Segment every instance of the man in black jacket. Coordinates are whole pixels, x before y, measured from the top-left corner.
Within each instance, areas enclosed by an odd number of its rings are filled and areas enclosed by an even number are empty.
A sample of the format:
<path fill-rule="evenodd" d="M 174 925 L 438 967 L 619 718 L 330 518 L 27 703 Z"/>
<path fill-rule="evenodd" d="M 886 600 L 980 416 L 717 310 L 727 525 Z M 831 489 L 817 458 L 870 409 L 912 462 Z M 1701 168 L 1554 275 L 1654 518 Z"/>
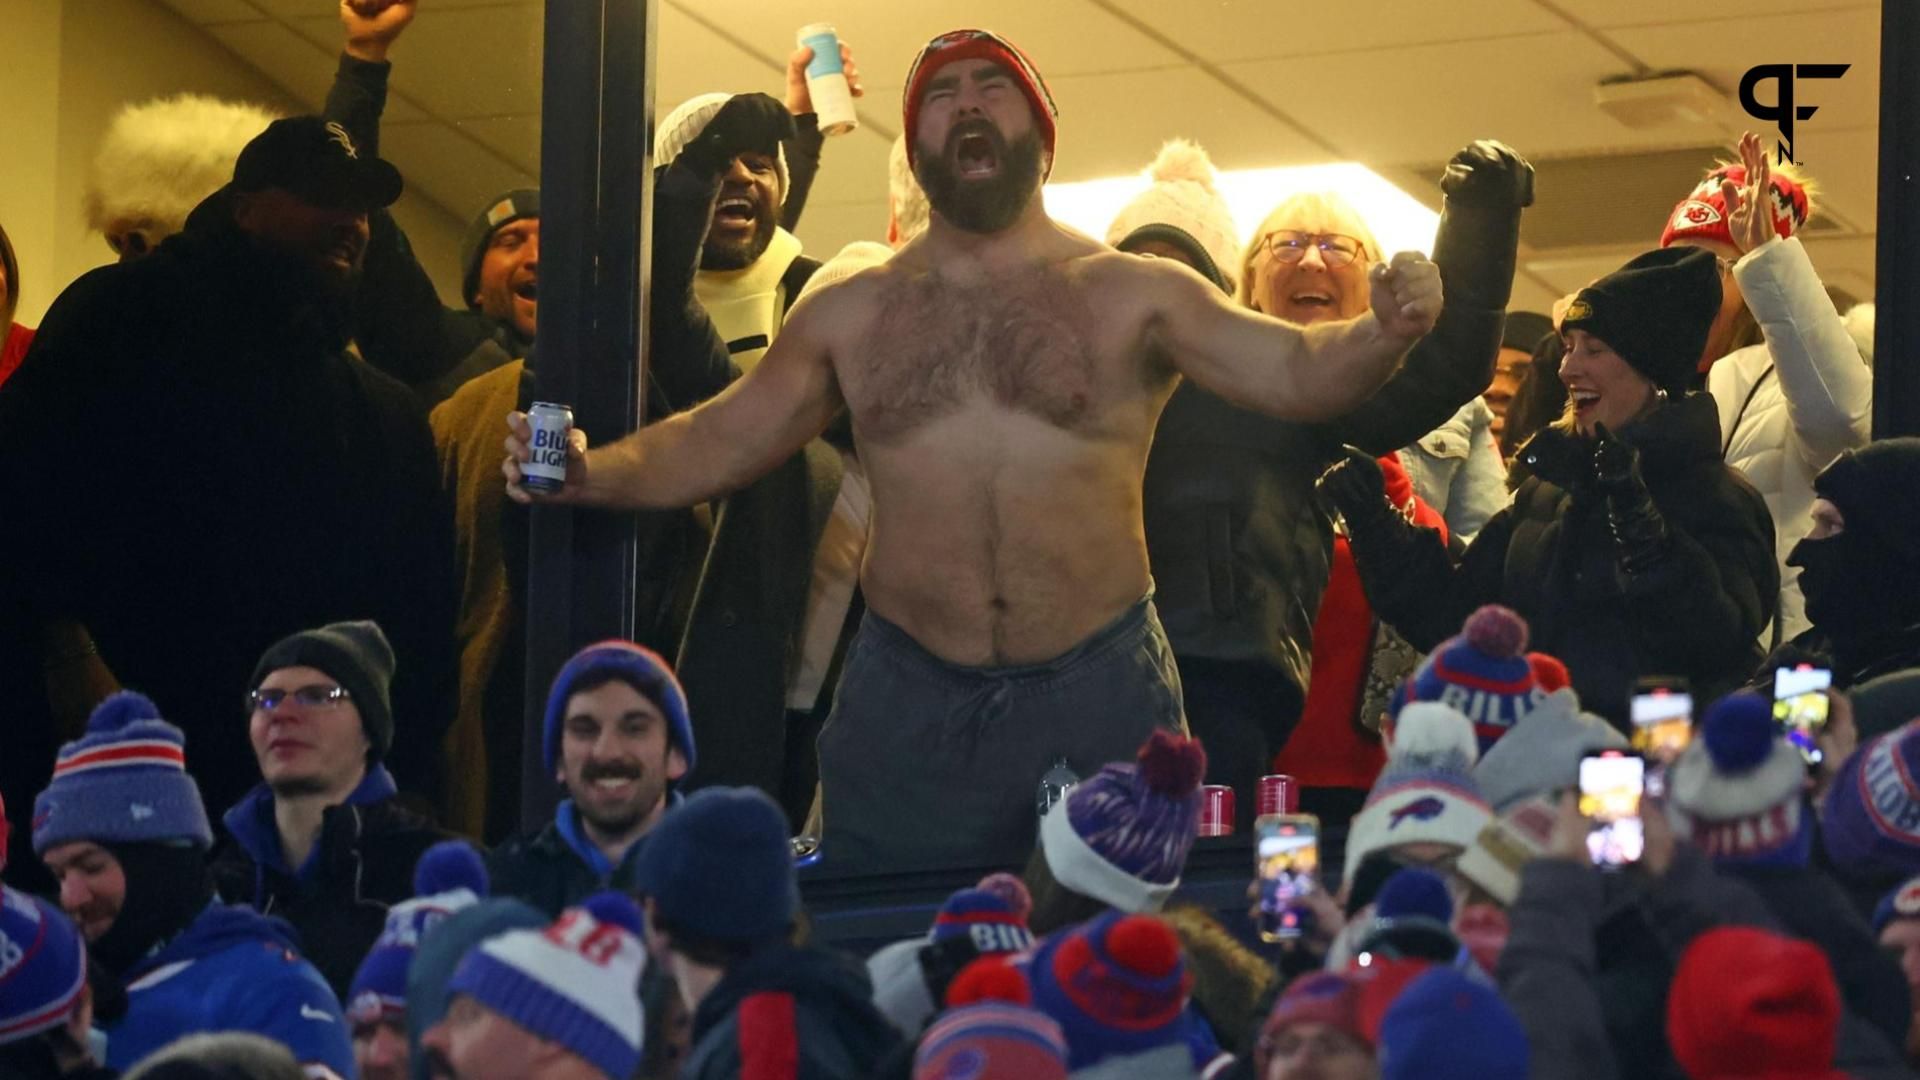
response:
<path fill-rule="evenodd" d="M 215 880 L 224 898 L 288 920 L 300 933 L 307 955 L 344 1002 L 355 971 L 383 928 L 388 907 L 412 896 L 415 862 L 433 844 L 451 836 L 399 805 L 394 779 L 381 762 L 393 746 L 394 723 L 388 689 L 396 667 L 392 650 L 378 625 L 366 621 L 339 623 L 290 635 L 267 650 L 256 666 L 251 688 L 248 733 L 264 782 L 223 815 L 226 836 L 214 855 Z"/>
<path fill-rule="evenodd" d="M 367 214 L 399 197 L 401 178 L 392 166 L 360 150 L 343 128 L 310 116 L 278 121 L 243 150 L 231 183 L 196 209 L 185 230 L 144 261 L 94 270 L 58 298 L 27 361 L 0 392 L 0 488 L 10 496 L 0 535 L 6 565 L 27 570 L 10 579 L 44 623 L 69 618 L 87 627 L 106 665 L 122 683 L 139 686 L 190 727 L 197 777 L 213 805 L 232 805 L 256 776 L 252 754 L 231 732 L 232 707 L 262 649 L 293 631 L 344 619 L 373 618 L 385 628 L 400 662 L 394 710 L 407 721 L 391 764 L 403 785 L 430 791 L 452 695 L 450 523 L 440 494 L 429 429 L 417 402 L 402 385 L 346 354 L 348 303 L 367 241 Z"/>
<path fill-rule="evenodd" d="M 592 645 L 574 655 L 555 678 L 544 715 L 545 764 L 569 793 L 550 823 L 533 835 L 508 841 L 493 853 L 488 863 L 493 895 L 524 900 L 552 917 L 597 891 L 609 888 L 632 890 L 635 867 L 647 835 L 682 799 L 675 787 L 697 761 L 686 693 L 668 665 L 652 650 L 617 639 Z"/>

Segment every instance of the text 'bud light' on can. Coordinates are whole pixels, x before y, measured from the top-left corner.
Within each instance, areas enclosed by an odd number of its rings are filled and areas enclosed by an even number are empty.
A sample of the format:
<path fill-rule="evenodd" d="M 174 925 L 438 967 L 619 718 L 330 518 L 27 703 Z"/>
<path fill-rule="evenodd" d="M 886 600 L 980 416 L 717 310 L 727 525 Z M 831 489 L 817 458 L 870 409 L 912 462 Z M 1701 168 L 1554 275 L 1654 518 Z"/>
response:
<path fill-rule="evenodd" d="M 521 464 L 522 486 L 529 491 L 547 494 L 557 493 L 563 489 L 566 481 L 570 432 L 573 425 L 572 409 L 565 405 L 536 401 L 529 412 L 528 421 L 532 429 L 531 457 Z"/>

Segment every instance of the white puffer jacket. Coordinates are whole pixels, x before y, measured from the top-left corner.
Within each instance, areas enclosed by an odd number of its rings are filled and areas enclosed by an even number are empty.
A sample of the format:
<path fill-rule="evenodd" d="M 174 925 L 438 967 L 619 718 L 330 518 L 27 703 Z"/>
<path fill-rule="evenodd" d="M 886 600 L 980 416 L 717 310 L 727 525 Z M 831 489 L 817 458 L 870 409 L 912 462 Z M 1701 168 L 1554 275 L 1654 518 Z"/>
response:
<path fill-rule="evenodd" d="M 1737 261 L 1733 273 L 1764 335 L 1765 343 L 1735 351 L 1712 366 L 1707 385 L 1718 406 L 1726 462 L 1741 472 L 1764 497 L 1775 523 L 1777 557 L 1781 560 L 1780 640 L 1789 640 L 1809 627 L 1796 571 L 1785 566 L 1786 556 L 1810 528 L 1814 477 L 1842 451 L 1867 444 L 1870 433 L 1872 377 L 1870 369 L 1825 292 L 1799 239 L 1769 241 Z M 1763 648 L 1772 641 L 1772 629 L 1763 634 Z"/>

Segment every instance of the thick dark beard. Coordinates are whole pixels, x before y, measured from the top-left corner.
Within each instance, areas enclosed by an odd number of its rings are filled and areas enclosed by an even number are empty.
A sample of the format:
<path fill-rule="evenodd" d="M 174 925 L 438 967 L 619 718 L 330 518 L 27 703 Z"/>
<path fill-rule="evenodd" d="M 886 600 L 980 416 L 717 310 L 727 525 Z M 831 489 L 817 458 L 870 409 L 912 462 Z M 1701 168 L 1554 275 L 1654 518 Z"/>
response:
<path fill-rule="evenodd" d="M 764 209 L 756 219 L 753 234 L 744 243 L 731 243 L 718 240 L 710 232 L 704 243 L 700 268 L 707 271 L 732 271 L 745 269 L 757 261 L 768 249 L 777 226 L 776 213 Z"/>
<path fill-rule="evenodd" d="M 946 147 L 937 156 L 922 148 L 914 169 L 932 209 L 953 226 L 972 233 L 991 234 L 1012 226 L 1038 194 L 1044 151 L 1037 131 L 1031 131 L 1010 145 L 990 123 L 981 122 L 959 125 L 948 135 L 949 148 L 964 134 L 983 134 L 993 142 L 1001 171 L 985 181 L 964 181 L 950 164 Z"/>

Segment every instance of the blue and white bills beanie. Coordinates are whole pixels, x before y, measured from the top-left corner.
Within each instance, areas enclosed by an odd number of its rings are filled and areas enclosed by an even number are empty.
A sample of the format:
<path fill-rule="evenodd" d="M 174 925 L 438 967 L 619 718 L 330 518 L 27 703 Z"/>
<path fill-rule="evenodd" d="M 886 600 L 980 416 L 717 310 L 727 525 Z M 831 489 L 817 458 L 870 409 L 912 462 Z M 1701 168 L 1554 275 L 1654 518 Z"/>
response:
<path fill-rule="evenodd" d="M 79 932 L 63 913 L 45 901 L 10 888 L 0 888 L 0 1045 L 21 1041 L 65 1024 L 86 984 L 86 954 Z"/>
<path fill-rule="evenodd" d="M 212 833 L 199 790 L 185 768 L 184 733 L 161 718 L 158 707 L 143 694 L 123 690 L 107 698 L 93 711 L 83 737 L 60 748 L 49 787 L 36 798 L 32 830 L 34 852 L 43 855 L 50 848 L 79 839 L 103 844 L 151 841 L 186 841 L 203 851 L 211 847 Z"/>
<path fill-rule="evenodd" d="M 614 1080 L 627 1080 L 640 1065 L 644 1025 L 638 985 L 646 964 L 640 911 L 630 898 L 615 892 L 601 892 L 565 912 L 547 930 L 515 930 L 486 941 L 467 954 L 448 985 L 450 995 L 466 995 L 537 1036 L 564 1046 Z"/>
<path fill-rule="evenodd" d="M 1441 703 L 1416 701 L 1399 710 L 1388 745 L 1388 761 L 1350 827 L 1342 876 L 1351 883 L 1369 854 L 1417 842 L 1446 843 L 1464 851 L 1475 842 L 1493 814 L 1471 772 L 1477 760 L 1479 744 L 1472 724 L 1457 710 Z"/>
<path fill-rule="evenodd" d="M 1125 913 L 1159 912 L 1178 887 L 1187 857 L 1197 837 L 1201 798 L 1198 790 L 1206 769 L 1206 755 L 1199 741 L 1167 731 L 1155 731 L 1137 753 L 1136 762 L 1108 764 L 1085 783 L 1078 784 L 1041 819 L 1040 846 L 1053 878 L 1072 891 Z"/>
<path fill-rule="evenodd" d="M 1772 702 L 1756 693 L 1735 693 L 1713 704 L 1701 726 L 1701 733 L 1669 771 L 1669 800 L 1684 818 L 1693 844 L 1717 861 L 1805 866 L 1811 856 L 1812 812 L 1803 804 L 1807 770 L 1799 751 L 1783 737 L 1772 715 Z"/>
<path fill-rule="evenodd" d="M 357 971 L 348 993 L 346 1017 L 354 1027 L 403 1019 L 407 1010 L 406 985 L 408 970 L 420 943 L 435 927 L 455 913 L 476 904 L 490 893 L 488 875 L 477 851 L 465 840 L 448 840 L 428 848 L 415 867 L 414 898 L 394 905 L 388 912 L 384 929 Z"/>

